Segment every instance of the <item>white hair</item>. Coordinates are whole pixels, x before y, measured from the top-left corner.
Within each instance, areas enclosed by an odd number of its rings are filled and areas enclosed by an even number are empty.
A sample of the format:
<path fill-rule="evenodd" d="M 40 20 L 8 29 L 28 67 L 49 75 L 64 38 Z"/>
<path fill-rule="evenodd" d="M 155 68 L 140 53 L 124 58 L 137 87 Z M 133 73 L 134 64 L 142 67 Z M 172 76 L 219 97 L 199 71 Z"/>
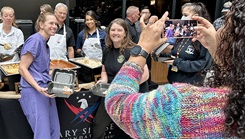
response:
<path fill-rule="evenodd" d="M 126 11 L 126 15 L 129 16 L 133 14 L 136 10 L 139 10 L 139 8 L 135 6 L 132 6 L 128 7 Z"/>
<path fill-rule="evenodd" d="M 56 3 L 55 10 L 56 10 L 61 7 L 64 7 L 67 11 L 68 9 L 67 5 L 66 5 L 62 3 L 58 3 L 57 5 Z"/>

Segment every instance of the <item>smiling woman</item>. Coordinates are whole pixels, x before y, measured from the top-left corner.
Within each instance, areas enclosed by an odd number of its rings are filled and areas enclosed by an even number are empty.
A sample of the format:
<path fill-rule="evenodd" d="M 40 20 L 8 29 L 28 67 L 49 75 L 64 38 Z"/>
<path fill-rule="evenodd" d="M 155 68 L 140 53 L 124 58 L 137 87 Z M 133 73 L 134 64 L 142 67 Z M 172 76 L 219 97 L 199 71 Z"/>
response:
<path fill-rule="evenodd" d="M 109 24 L 107 31 L 106 42 L 107 47 L 103 50 L 102 66 L 101 79 L 96 83 L 111 83 L 117 73 L 125 62 L 129 59 L 130 55 L 130 51 L 132 47 L 136 45 L 130 38 L 129 35 L 129 30 L 127 26 L 125 20 L 119 18 L 114 20 Z M 103 138 L 104 134 L 106 128 L 112 120 L 111 119 L 108 115 L 105 109 L 104 104 L 104 98 L 102 98 L 101 102 L 96 114 L 94 122 L 93 131 L 94 133 L 92 138 L 94 139 Z M 142 76 L 141 83 L 145 82 L 148 78 L 149 77 L 149 73 L 147 65 L 145 65 L 144 70 L 144 72 Z M 118 130 L 122 132 L 117 133 L 115 138 L 126 138 L 130 138 L 126 134 L 121 131 L 123 130 Z M 142 88 L 146 89 L 144 87 L 140 87 L 142 93 L 146 91 L 142 89 Z M 124 135 L 126 137 L 121 137 Z"/>
<path fill-rule="evenodd" d="M 97 16 L 94 11 L 87 11 L 85 15 L 85 25 L 84 30 L 81 31 L 78 36 L 77 41 L 76 47 L 78 55 L 82 53 L 80 52 L 84 52 L 86 56 L 87 56 L 90 58 L 97 59 L 101 61 L 102 59 L 102 51 L 105 47 L 105 42 L 104 40 L 106 35 L 105 31 L 100 28 L 99 22 L 97 18 Z"/>
<path fill-rule="evenodd" d="M 50 61 L 50 53 L 49 48 L 47 44 L 47 40 L 54 35 L 57 29 L 57 20 L 53 13 L 44 13 L 39 15 L 36 24 L 36 30 L 39 31 L 28 38 L 23 46 L 21 53 L 21 58 L 19 68 L 21 79 L 20 83 L 22 87 L 20 103 L 24 113 L 34 133 L 34 138 L 56 139 L 60 138 L 60 128 L 57 109 L 55 100 L 53 95 L 49 95 L 47 91 L 48 82 L 51 80 L 49 75 Z"/>

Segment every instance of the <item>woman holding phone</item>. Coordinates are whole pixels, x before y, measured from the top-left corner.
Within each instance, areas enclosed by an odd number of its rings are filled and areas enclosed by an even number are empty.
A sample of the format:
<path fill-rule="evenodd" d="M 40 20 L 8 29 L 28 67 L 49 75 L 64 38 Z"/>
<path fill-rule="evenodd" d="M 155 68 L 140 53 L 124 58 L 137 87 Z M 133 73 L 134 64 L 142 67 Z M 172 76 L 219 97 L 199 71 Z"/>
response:
<path fill-rule="evenodd" d="M 162 53 L 161 56 L 169 56 L 174 58 L 170 60 L 166 60 L 165 63 L 169 64 L 168 76 L 167 76 L 169 83 L 180 82 L 188 83 L 192 84 L 199 85 L 203 83 L 206 75 L 206 73 L 205 69 L 207 69 L 211 66 L 212 60 L 212 58 L 208 51 L 205 47 L 203 47 L 201 43 L 197 41 L 196 42 L 192 42 L 192 38 L 187 38 L 189 37 L 183 38 L 177 39 L 175 44 L 170 47 L 173 47 L 170 52 L 169 54 Z M 182 20 L 191 20 L 192 15 L 196 15 L 201 16 L 210 21 L 210 17 L 206 8 L 205 5 L 200 2 L 195 2 L 193 3 L 187 3 L 182 6 Z"/>

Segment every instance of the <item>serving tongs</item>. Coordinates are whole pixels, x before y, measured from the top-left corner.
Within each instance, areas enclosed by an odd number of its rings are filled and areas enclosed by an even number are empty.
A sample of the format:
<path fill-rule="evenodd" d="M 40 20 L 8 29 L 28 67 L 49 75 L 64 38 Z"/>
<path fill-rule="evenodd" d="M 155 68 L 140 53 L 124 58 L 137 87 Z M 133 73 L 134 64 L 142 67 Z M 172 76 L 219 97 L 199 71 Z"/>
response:
<path fill-rule="evenodd" d="M 10 54 L 12 55 L 0 53 L 0 62 L 3 62 L 11 60 L 14 56 L 16 54 Z"/>
<path fill-rule="evenodd" d="M 5 50 L 9 50 L 11 47 L 12 46 L 8 43 L 4 43 L 6 44 L 0 44 L 0 45 L 4 47 Z"/>
<path fill-rule="evenodd" d="M 3 62 L 11 60 L 15 55 L 15 54 L 20 53 L 23 45 L 21 45 L 15 49 L 13 54 L 9 55 L 11 54 L 6 54 L 0 53 L 0 62 Z M 0 44 L 2 47 L 3 45 L 4 44 Z"/>

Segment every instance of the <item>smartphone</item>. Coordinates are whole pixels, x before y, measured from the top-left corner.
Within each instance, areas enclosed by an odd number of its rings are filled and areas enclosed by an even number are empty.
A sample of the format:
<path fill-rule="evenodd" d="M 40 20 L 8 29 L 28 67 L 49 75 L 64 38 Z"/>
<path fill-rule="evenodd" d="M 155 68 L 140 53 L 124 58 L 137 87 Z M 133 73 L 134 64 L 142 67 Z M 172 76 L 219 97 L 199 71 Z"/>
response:
<path fill-rule="evenodd" d="M 196 35 L 196 31 L 194 29 L 195 25 L 196 27 L 198 22 L 195 20 L 188 20 L 174 19 L 170 19 L 167 21 L 165 21 L 165 28 L 163 30 L 162 37 L 173 38 L 192 38 Z"/>

